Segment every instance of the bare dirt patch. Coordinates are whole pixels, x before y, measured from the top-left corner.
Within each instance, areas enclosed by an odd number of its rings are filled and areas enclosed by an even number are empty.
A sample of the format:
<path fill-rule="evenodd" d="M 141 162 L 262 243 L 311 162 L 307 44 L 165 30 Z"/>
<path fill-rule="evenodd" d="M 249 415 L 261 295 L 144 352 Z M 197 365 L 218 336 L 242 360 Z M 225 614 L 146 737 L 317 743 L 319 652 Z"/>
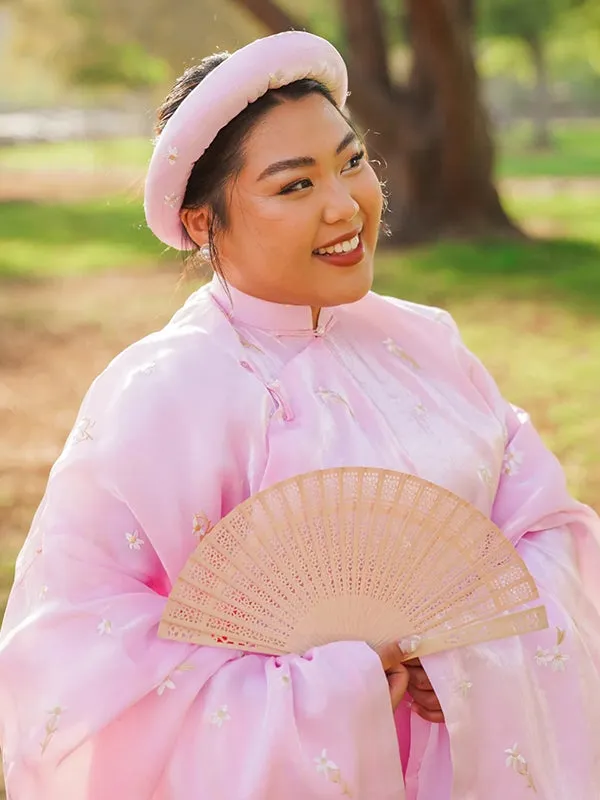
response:
<path fill-rule="evenodd" d="M 0 554 L 4 562 L 15 552 L 28 528 L 34 511 L 43 493 L 49 470 L 64 444 L 84 394 L 94 377 L 127 345 L 162 326 L 191 290 L 190 286 L 177 289 L 178 276 L 176 268 L 160 272 L 108 273 L 99 276 L 58 280 L 41 283 L 4 283 L 0 297 L 0 480 Z"/>

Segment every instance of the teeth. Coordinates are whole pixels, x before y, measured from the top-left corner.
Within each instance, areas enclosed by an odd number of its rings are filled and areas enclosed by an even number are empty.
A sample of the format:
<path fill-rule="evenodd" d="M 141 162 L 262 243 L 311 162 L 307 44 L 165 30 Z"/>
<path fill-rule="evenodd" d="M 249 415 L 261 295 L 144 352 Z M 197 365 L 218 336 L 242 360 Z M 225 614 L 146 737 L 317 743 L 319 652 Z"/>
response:
<path fill-rule="evenodd" d="M 348 253 L 354 250 L 359 246 L 360 240 L 359 234 L 357 235 L 350 240 L 347 240 L 326 248 L 320 248 L 315 251 L 319 255 Z"/>

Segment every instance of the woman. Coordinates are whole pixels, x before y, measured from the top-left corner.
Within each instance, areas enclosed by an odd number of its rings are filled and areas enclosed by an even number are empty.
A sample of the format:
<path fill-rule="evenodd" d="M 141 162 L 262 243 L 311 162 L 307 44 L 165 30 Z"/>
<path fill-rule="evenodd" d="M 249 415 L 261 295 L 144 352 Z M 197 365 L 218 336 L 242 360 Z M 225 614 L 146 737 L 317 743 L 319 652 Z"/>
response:
<path fill-rule="evenodd" d="M 600 795 L 600 562 L 595 514 L 568 497 L 561 468 L 542 444 L 526 415 L 504 402 L 490 376 L 464 345 L 448 313 L 370 293 L 382 204 L 381 190 L 358 133 L 343 113 L 347 79 L 342 59 L 328 43 L 304 33 L 288 33 L 255 42 L 229 57 L 215 55 L 183 75 L 159 112 L 159 136 L 146 184 L 146 215 L 151 228 L 166 245 L 201 251 L 218 275 L 193 295 L 165 328 L 128 348 L 97 378 L 86 397 L 70 439 L 52 471 L 46 493 L 20 557 L 0 642 L 0 717 L 7 787 L 12 800 L 222 800 L 260 800 L 351 797 L 367 800 L 522 800 L 593 800 Z M 415 665 L 407 697 L 402 700 L 408 679 L 394 644 L 377 654 L 363 642 L 337 642 L 300 655 L 276 658 L 216 648 L 199 648 L 157 639 L 157 628 L 170 588 L 200 536 L 237 504 L 261 489 L 301 472 L 340 465 L 378 466 L 412 472 L 454 490 L 493 518 L 520 551 L 537 581 L 550 618 L 550 630 L 424 658 L 425 673 Z"/>

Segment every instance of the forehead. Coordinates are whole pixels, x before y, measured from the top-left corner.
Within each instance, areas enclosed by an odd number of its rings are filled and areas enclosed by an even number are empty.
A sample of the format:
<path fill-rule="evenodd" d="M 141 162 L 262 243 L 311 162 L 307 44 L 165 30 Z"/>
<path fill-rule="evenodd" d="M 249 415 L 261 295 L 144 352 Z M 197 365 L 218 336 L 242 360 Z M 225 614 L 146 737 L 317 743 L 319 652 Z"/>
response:
<path fill-rule="evenodd" d="M 351 128 L 337 108 L 320 94 L 312 94 L 299 100 L 286 100 L 280 105 L 270 110 L 254 129 L 245 146 L 245 163 L 248 168 L 260 170 L 272 162 L 300 156 L 310 156 L 317 159 L 321 157 L 333 157 L 337 146 Z"/>

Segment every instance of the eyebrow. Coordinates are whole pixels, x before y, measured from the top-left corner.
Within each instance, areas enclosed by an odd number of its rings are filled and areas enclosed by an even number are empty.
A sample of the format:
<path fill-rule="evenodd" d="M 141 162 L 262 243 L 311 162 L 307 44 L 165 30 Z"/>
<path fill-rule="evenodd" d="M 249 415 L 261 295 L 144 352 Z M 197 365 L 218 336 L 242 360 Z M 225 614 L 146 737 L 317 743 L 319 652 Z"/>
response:
<path fill-rule="evenodd" d="M 300 156 L 275 162 L 264 169 L 259 176 L 257 180 L 259 181 L 283 171 L 297 169 L 303 167 L 316 166 L 316 159 L 309 156 Z M 338 145 L 335 152 L 336 155 L 340 155 L 352 142 L 360 139 L 354 131 L 350 130 Z"/>

